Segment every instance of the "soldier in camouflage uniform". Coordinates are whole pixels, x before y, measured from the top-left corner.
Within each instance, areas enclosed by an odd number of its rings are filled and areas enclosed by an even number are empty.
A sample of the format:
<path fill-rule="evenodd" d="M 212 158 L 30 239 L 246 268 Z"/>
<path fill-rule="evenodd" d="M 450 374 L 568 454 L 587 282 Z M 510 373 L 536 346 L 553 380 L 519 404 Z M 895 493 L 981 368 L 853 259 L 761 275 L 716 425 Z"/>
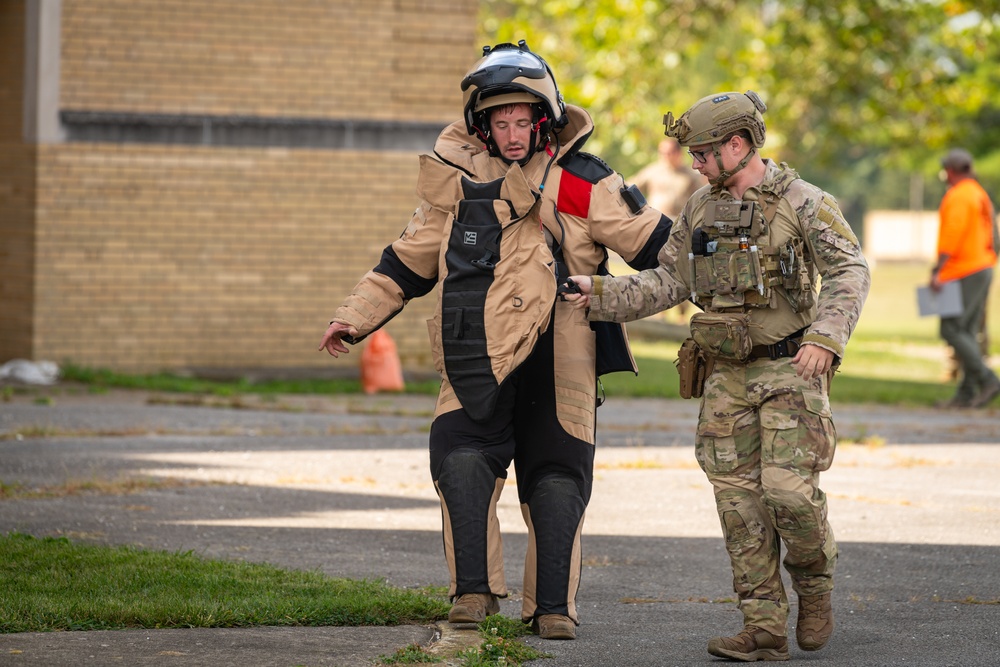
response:
<path fill-rule="evenodd" d="M 690 299 L 705 311 L 694 316 L 690 325 L 696 360 L 706 365 L 704 383 L 691 392 L 703 397 L 696 438 L 696 457 L 712 483 L 745 626 L 739 635 L 710 639 L 707 650 L 713 655 L 741 661 L 788 660 L 786 629 L 789 607 L 780 572 L 780 542 L 786 546 L 784 563 L 799 599 L 796 638 L 803 651 L 823 648 L 833 629 L 831 594 L 838 550 L 827 517 L 827 500 L 819 485 L 819 474 L 831 465 L 837 440 L 828 396 L 829 386 L 870 287 L 870 273 L 856 238 L 833 197 L 799 178 L 789 166 L 763 159 L 758 152 L 765 139 L 764 104 L 753 91 L 720 93 L 700 100 L 676 121 L 670 113 L 665 117 L 666 133 L 688 147 L 695 168 L 711 181 L 691 197 L 659 255 L 659 267 L 626 277 L 571 276 L 582 294 L 567 297 L 578 307 L 589 307 L 590 320 L 628 321 L 642 318 Z"/>

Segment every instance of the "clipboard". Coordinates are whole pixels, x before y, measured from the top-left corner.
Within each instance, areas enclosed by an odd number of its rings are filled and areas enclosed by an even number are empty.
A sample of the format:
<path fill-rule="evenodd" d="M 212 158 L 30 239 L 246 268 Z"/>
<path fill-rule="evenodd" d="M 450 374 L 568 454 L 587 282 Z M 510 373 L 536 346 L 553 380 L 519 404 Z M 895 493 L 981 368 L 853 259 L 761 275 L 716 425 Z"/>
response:
<path fill-rule="evenodd" d="M 943 283 L 940 292 L 935 292 L 928 286 L 918 286 L 917 293 L 918 310 L 921 317 L 936 316 L 944 318 L 960 316 L 963 310 L 962 295 L 959 280 Z"/>

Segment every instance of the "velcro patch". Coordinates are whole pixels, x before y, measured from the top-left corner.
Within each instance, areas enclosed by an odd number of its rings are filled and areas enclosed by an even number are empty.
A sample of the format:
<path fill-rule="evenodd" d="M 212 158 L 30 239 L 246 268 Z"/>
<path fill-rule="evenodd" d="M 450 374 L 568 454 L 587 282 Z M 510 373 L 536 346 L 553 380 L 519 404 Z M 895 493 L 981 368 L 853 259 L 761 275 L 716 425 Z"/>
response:
<path fill-rule="evenodd" d="M 852 229 L 840 215 L 835 201 L 828 195 L 824 195 L 823 200 L 818 213 L 818 218 L 822 221 L 828 224 L 833 232 L 849 241 L 854 245 L 858 245 L 859 242 Z"/>
<path fill-rule="evenodd" d="M 584 218 L 588 217 L 593 184 L 574 175 L 568 171 L 564 170 L 561 177 L 557 202 L 557 207 L 560 212 Z"/>

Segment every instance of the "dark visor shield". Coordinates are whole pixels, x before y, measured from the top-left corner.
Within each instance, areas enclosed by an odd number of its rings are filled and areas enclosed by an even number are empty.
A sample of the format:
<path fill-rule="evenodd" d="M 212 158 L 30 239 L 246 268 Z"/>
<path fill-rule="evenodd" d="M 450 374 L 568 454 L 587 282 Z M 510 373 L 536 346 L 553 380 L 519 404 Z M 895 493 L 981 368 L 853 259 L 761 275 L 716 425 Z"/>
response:
<path fill-rule="evenodd" d="M 461 85 L 463 92 L 472 85 L 481 90 L 492 86 L 508 84 L 517 78 L 544 79 L 547 75 L 547 70 L 543 62 L 536 55 L 515 48 L 509 49 L 495 49 L 483 59 L 476 71 L 466 76 Z"/>

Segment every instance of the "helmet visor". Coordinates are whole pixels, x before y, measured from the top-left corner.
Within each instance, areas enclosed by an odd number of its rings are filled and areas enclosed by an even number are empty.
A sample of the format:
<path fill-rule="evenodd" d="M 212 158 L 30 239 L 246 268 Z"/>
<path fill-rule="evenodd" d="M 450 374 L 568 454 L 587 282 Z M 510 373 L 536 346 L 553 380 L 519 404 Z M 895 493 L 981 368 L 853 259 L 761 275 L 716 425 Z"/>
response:
<path fill-rule="evenodd" d="M 494 86 L 508 84 L 517 78 L 544 79 L 547 75 L 547 70 L 543 62 L 534 54 L 513 48 L 496 49 L 484 57 L 475 71 L 467 75 L 460 86 L 463 91 L 473 86 L 481 90 Z"/>

